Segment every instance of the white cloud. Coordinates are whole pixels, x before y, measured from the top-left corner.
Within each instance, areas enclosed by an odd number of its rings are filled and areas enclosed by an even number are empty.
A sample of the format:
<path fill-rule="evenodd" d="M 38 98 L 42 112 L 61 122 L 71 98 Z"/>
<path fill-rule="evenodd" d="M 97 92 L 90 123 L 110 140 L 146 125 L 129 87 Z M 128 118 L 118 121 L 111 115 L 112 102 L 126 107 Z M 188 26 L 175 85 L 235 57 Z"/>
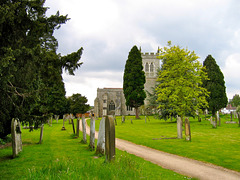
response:
<path fill-rule="evenodd" d="M 123 0 L 119 1 L 109 0 L 90 0 L 86 1 L 72 0 L 47 0 L 45 5 L 51 7 L 48 14 L 55 14 L 58 9 L 62 15 L 68 14 L 71 19 L 56 32 L 55 35 L 59 42 L 59 48 L 58 52 L 64 55 L 77 50 L 81 47 L 85 48 L 81 59 L 84 63 L 79 70 L 76 71 L 76 76 L 66 76 L 64 73 L 64 79 L 67 95 L 74 93 L 80 93 L 88 98 L 92 106 L 93 100 L 96 96 L 98 87 L 122 87 L 122 75 L 124 70 L 124 66 L 129 52 L 133 45 L 141 46 L 143 52 L 156 52 L 158 46 L 166 45 L 170 39 L 174 45 L 176 44 L 195 52 L 200 56 L 202 61 L 210 54 L 216 59 L 217 63 L 223 71 L 227 88 L 228 98 L 231 98 L 240 88 L 237 77 L 239 77 L 238 68 L 239 70 L 240 28 L 239 20 L 240 14 L 240 1 L 238 0 L 169 0 Z"/>
<path fill-rule="evenodd" d="M 222 71 L 224 75 L 227 89 L 228 98 L 230 99 L 236 94 L 240 94 L 240 87 L 238 81 L 239 83 L 240 71 L 240 53 L 234 53 L 236 54 L 229 55 L 226 60 L 225 62 L 225 66 Z"/>

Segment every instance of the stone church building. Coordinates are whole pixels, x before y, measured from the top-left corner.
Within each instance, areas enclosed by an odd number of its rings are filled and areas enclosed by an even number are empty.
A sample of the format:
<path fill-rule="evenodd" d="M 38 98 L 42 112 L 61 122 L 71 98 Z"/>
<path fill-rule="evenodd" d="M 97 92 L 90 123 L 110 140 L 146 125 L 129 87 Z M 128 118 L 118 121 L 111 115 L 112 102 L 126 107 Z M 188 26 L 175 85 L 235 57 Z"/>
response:
<path fill-rule="evenodd" d="M 134 108 L 129 107 L 125 105 L 125 98 L 123 92 L 123 88 L 98 88 L 97 91 L 97 96 L 94 102 L 94 106 L 95 116 L 97 117 L 101 117 L 107 115 L 135 115 L 135 112 Z M 160 61 L 157 57 L 157 53 L 142 53 L 143 71 L 144 69 L 146 80 L 146 84 L 145 82 L 144 89 L 145 91 L 152 92 L 152 87 L 155 87 L 155 85 L 157 77 L 157 71 L 160 67 Z M 144 103 L 147 104 L 147 98 L 146 98 Z"/>

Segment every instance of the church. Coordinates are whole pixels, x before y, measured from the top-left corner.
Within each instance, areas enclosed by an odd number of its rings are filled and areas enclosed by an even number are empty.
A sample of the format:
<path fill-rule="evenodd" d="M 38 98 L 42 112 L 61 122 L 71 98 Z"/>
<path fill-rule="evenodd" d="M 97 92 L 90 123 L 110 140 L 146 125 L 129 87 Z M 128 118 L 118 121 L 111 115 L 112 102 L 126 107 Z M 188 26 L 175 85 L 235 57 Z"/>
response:
<path fill-rule="evenodd" d="M 94 102 L 94 109 L 95 115 L 96 117 L 100 117 L 108 115 L 117 115 L 115 116 L 124 115 L 135 115 L 135 111 L 134 108 L 129 107 L 125 105 L 125 99 L 123 91 L 123 88 L 98 88 L 97 91 L 97 96 Z M 160 61 L 157 57 L 158 53 L 142 53 L 142 57 L 143 69 L 145 73 L 146 81 L 144 88 L 145 91 L 152 92 L 152 87 L 155 87 L 157 76 L 157 72 L 160 67 Z M 147 103 L 147 97 L 144 102 L 145 106 Z"/>

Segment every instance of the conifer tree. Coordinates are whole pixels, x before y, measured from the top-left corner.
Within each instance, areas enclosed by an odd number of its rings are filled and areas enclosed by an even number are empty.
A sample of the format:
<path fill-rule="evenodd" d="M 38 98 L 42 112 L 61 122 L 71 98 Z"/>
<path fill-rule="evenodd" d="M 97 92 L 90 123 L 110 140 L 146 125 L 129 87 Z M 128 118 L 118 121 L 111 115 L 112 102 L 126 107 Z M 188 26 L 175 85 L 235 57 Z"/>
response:
<path fill-rule="evenodd" d="M 133 46 L 133 47 L 129 53 L 128 58 L 126 62 L 124 73 L 123 86 L 124 95 L 126 100 L 126 105 L 135 108 L 136 118 L 139 118 L 138 110 L 141 105 L 144 105 L 144 99 L 146 98 L 146 94 L 144 90 L 145 78 L 145 74 L 143 70 L 141 53 L 136 46 Z"/>
<path fill-rule="evenodd" d="M 209 79 L 204 81 L 203 82 L 203 87 L 207 89 L 210 93 L 209 97 L 207 99 L 209 106 L 209 110 L 211 111 L 213 116 L 215 116 L 216 111 L 217 111 L 222 108 L 226 107 L 228 100 L 226 94 L 226 89 L 225 85 L 224 76 L 216 62 L 214 58 L 210 55 L 208 55 L 205 60 L 204 59 L 203 65 L 205 68 L 204 70 L 207 74 Z"/>

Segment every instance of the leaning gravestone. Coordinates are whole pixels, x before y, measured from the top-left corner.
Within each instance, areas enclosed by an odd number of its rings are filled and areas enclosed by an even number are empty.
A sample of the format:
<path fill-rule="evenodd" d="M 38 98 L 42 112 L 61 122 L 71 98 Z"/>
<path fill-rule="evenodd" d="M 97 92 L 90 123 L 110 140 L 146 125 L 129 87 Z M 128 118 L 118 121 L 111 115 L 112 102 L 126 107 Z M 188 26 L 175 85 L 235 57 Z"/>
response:
<path fill-rule="evenodd" d="M 86 132 L 86 125 L 85 116 L 83 113 L 82 118 L 82 126 L 83 138 L 82 143 L 86 144 L 87 143 Z"/>
<path fill-rule="evenodd" d="M 95 121 L 94 116 L 91 116 L 90 127 L 90 142 L 89 146 L 91 150 L 94 150 L 95 148 Z"/>
<path fill-rule="evenodd" d="M 185 137 L 186 141 L 191 141 L 191 134 L 190 127 L 190 123 L 188 118 L 186 118 L 185 121 Z"/>
<path fill-rule="evenodd" d="M 104 155 L 105 149 L 105 117 L 103 117 L 100 122 L 99 130 L 98 135 L 98 139 L 97 143 L 96 154 L 100 154 Z"/>
<path fill-rule="evenodd" d="M 178 139 L 182 139 L 182 122 L 181 117 L 177 117 L 177 137 Z"/>
<path fill-rule="evenodd" d="M 125 123 L 125 116 L 122 116 L 122 123 Z"/>
<path fill-rule="evenodd" d="M 74 121 L 75 120 L 71 119 L 71 122 L 73 130 L 73 134 L 75 134 L 75 132 Z"/>
<path fill-rule="evenodd" d="M 15 158 L 19 153 L 20 152 L 22 151 L 22 147 L 21 132 L 21 125 L 19 120 L 13 119 L 12 118 L 11 126 L 11 130 L 12 142 L 12 146 L 13 158 Z"/>
<path fill-rule="evenodd" d="M 106 161 L 109 162 L 113 161 L 115 158 L 115 129 L 114 118 L 110 116 L 106 116 L 105 123 L 105 147 Z"/>

